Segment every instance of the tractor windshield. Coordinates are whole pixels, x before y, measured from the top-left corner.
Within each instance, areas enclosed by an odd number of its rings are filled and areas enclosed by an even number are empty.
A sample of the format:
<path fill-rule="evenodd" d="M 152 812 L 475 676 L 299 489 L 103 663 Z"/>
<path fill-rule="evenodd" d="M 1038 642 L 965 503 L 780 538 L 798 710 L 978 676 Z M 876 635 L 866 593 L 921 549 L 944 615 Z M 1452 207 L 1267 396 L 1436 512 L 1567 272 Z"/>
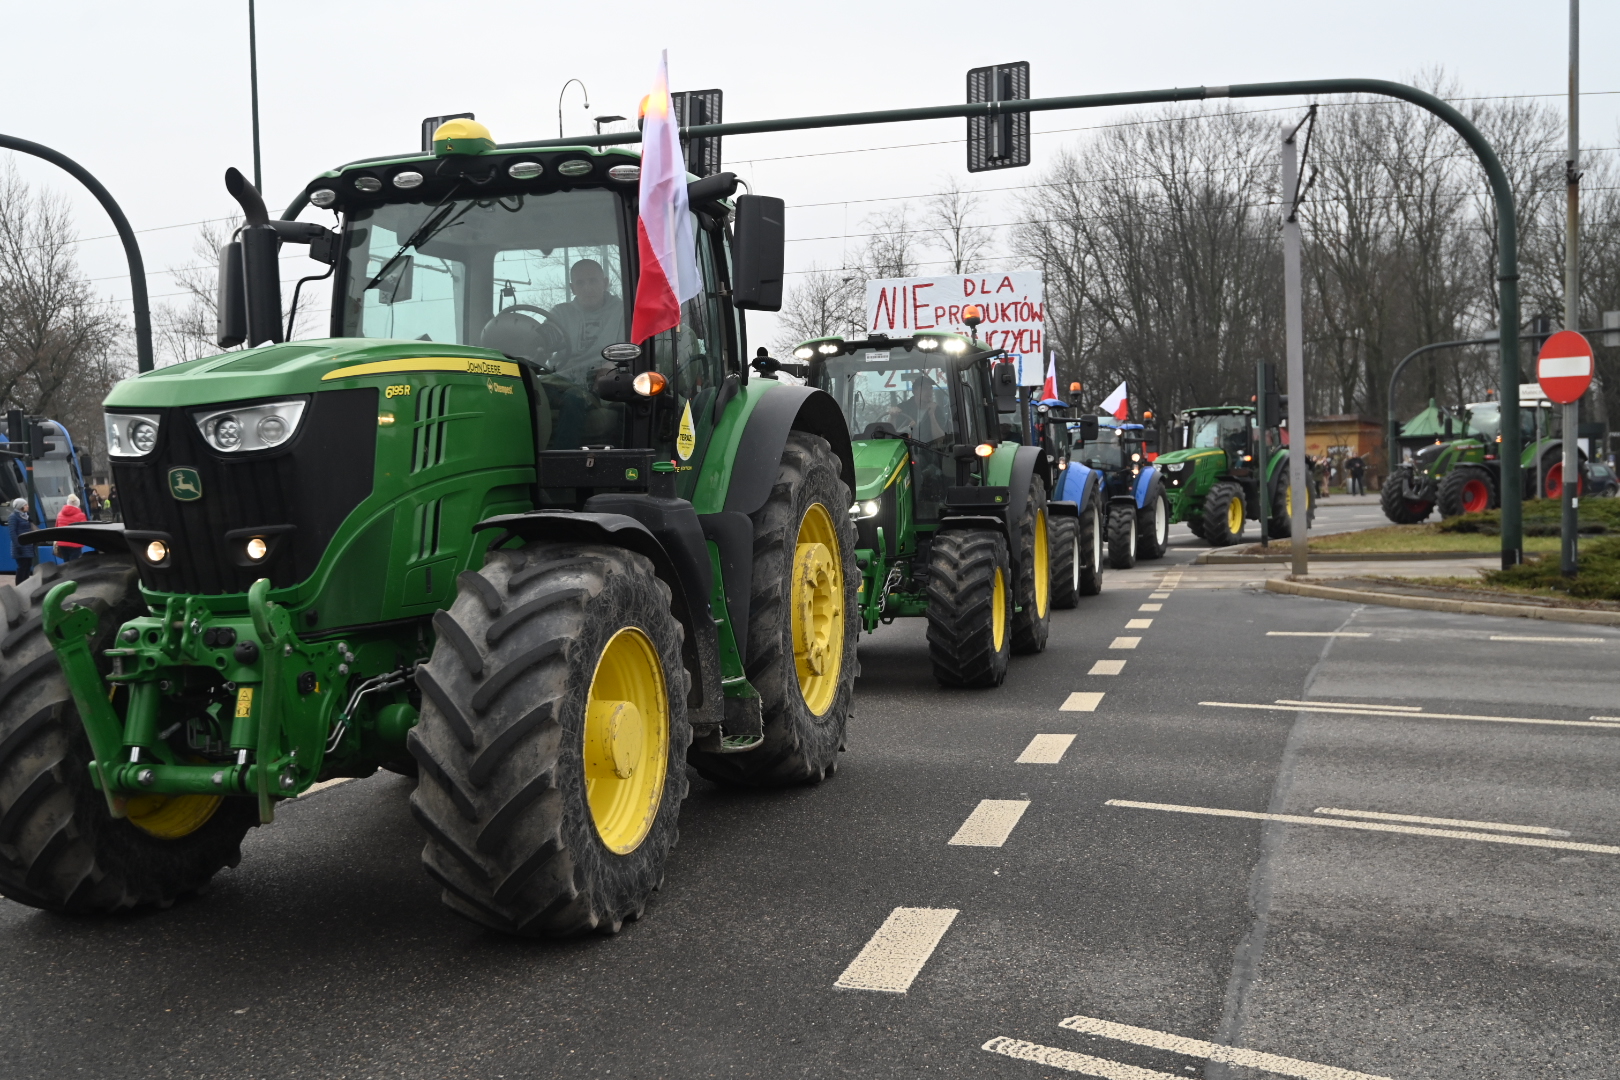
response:
<path fill-rule="evenodd" d="M 1501 422 L 1499 402 L 1492 401 L 1467 405 L 1468 427 L 1471 433 L 1485 441 L 1492 443 L 1500 433 Z M 1542 438 L 1556 437 L 1555 430 L 1559 428 L 1557 410 L 1545 407 L 1538 409 L 1529 403 L 1521 402 L 1519 413 L 1522 443 L 1537 438 L 1537 412 L 1541 413 L 1540 434 Z"/>
<path fill-rule="evenodd" d="M 1189 448 L 1234 450 L 1241 453 L 1246 446 L 1250 422 L 1248 414 L 1201 414 L 1192 416 L 1190 437 L 1188 443 Z"/>
<path fill-rule="evenodd" d="M 1125 458 L 1120 430 L 1110 427 L 1100 427 L 1095 441 L 1079 443 L 1080 424 L 1070 425 L 1070 430 L 1075 441 L 1071 456 L 1089 467 L 1109 470 L 1123 467 Z"/>
<path fill-rule="evenodd" d="M 852 437 L 869 439 L 890 435 L 904 435 L 923 444 L 946 449 L 956 440 L 952 396 L 961 392 L 967 372 L 961 372 L 953 379 L 951 368 L 955 366 L 938 353 L 902 347 L 858 348 L 854 353 L 832 357 L 825 362 L 821 380 L 823 387 L 837 400 L 849 422 Z"/>

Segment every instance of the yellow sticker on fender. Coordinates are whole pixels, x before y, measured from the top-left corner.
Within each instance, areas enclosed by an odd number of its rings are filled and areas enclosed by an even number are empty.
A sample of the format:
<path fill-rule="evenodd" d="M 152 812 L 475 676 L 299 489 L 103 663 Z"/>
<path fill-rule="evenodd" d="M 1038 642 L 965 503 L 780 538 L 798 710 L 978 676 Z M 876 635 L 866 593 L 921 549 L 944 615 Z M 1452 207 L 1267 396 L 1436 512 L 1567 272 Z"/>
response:
<path fill-rule="evenodd" d="M 676 451 L 679 458 L 684 461 L 690 458 L 695 451 L 696 437 L 690 402 L 687 402 L 680 421 L 676 441 Z"/>
<path fill-rule="evenodd" d="M 508 361 L 465 358 L 420 357 L 373 362 L 338 368 L 322 376 L 322 381 L 363 376 L 407 372 L 447 372 L 510 377 L 520 377 L 520 370 L 518 364 Z"/>
<path fill-rule="evenodd" d="M 251 716 L 252 705 L 254 690 L 250 687 L 240 687 L 237 696 L 235 718 L 247 718 Z"/>

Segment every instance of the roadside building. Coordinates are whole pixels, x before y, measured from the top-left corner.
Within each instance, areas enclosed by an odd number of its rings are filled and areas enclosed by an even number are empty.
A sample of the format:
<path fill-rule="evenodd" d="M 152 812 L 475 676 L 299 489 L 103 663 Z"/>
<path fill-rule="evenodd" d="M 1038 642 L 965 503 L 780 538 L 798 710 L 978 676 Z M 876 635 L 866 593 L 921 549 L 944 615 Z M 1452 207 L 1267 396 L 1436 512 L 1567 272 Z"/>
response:
<path fill-rule="evenodd" d="M 1334 487 L 1343 487 L 1345 483 L 1345 463 L 1354 457 L 1360 457 L 1366 466 L 1365 485 L 1368 491 L 1376 491 L 1387 473 L 1387 457 L 1384 444 L 1386 427 L 1377 420 L 1360 414 L 1345 414 L 1306 418 L 1306 454 L 1317 462 L 1318 470 L 1332 470 L 1323 476 Z"/>

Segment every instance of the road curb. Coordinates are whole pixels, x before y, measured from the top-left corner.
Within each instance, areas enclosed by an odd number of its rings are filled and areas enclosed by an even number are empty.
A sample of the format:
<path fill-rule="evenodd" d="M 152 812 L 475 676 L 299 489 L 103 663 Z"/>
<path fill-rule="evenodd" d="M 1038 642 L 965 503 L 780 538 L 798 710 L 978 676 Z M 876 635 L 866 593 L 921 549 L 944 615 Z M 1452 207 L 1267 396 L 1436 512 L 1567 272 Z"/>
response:
<path fill-rule="evenodd" d="M 1363 590 L 1339 588 L 1272 577 L 1265 582 L 1266 590 L 1278 593 L 1339 601 L 1454 613 L 1526 618 L 1592 625 L 1620 626 L 1620 612 L 1601 611 L 1427 597 Z"/>
<path fill-rule="evenodd" d="M 1309 561 L 1336 561 L 1395 562 L 1492 558 L 1497 553 L 1473 551 L 1454 551 L 1450 552 L 1309 552 Z M 1267 555 L 1239 554 L 1231 549 L 1217 549 L 1199 554 L 1194 560 L 1195 564 L 1212 565 L 1245 564 L 1285 564 L 1291 561 L 1291 555 Z"/>

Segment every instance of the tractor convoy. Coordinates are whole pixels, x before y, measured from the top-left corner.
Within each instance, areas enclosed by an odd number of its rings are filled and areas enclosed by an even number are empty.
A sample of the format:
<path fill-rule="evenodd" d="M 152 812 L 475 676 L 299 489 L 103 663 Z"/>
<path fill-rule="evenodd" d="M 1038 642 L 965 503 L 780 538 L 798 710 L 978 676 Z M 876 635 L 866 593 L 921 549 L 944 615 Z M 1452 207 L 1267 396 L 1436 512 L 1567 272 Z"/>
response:
<path fill-rule="evenodd" d="M 419 777 L 410 806 L 426 837 L 421 860 L 451 909 L 490 928 L 527 937 L 614 931 L 642 914 L 676 837 L 688 766 L 719 784 L 762 788 L 814 783 L 834 774 L 851 708 L 858 632 L 897 617 L 926 617 L 933 669 L 948 686 L 996 686 L 1012 653 L 1044 649 L 1052 611 L 1100 589 L 1109 496 L 1099 474 L 1037 445 L 997 353 L 960 334 L 806 343 L 796 364 L 748 363 L 744 311 L 780 308 L 784 236 L 781 200 L 737 193 L 733 173 L 687 181 L 701 284 L 674 329 L 635 342 L 628 331 L 637 270 L 639 156 L 619 148 L 500 146 L 473 120 L 450 120 L 435 132 L 432 151 L 355 162 L 315 178 L 279 221 L 235 169 L 226 178 L 246 223 L 220 254 L 219 345 L 248 345 L 120 382 L 105 401 L 107 447 L 125 521 L 36 530 L 29 541 L 85 543 L 95 551 L 0 591 L 6 630 L 0 661 L 0 893 L 36 907 L 85 915 L 174 902 L 240 859 L 243 836 L 318 783 L 387 769 Z M 333 283 L 329 336 L 286 343 L 278 265 L 284 245 L 303 245 Z M 334 228 L 295 219 L 306 204 L 335 214 Z"/>
<path fill-rule="evenodd" d="M 1267 528 L 1270 538 L 1284 538 L 1290 535 L 1293 502 L 1288 482 L 1288 450 L 1277 427 L 1260 428 L 1252 404 L 1187 409 L 1179 419 L 1180 448 L 1158 456 L 1155 464 L 1163 478 L 1173 523 L 1186 522 L 1192 531 L 1214 547 L 1240 543 L 1248 520 L 1260 521 L 1264 488 L 1268 513 Z M 1314 494 L 1307 509 L 1307 521 L 1314 518 Z"/>

